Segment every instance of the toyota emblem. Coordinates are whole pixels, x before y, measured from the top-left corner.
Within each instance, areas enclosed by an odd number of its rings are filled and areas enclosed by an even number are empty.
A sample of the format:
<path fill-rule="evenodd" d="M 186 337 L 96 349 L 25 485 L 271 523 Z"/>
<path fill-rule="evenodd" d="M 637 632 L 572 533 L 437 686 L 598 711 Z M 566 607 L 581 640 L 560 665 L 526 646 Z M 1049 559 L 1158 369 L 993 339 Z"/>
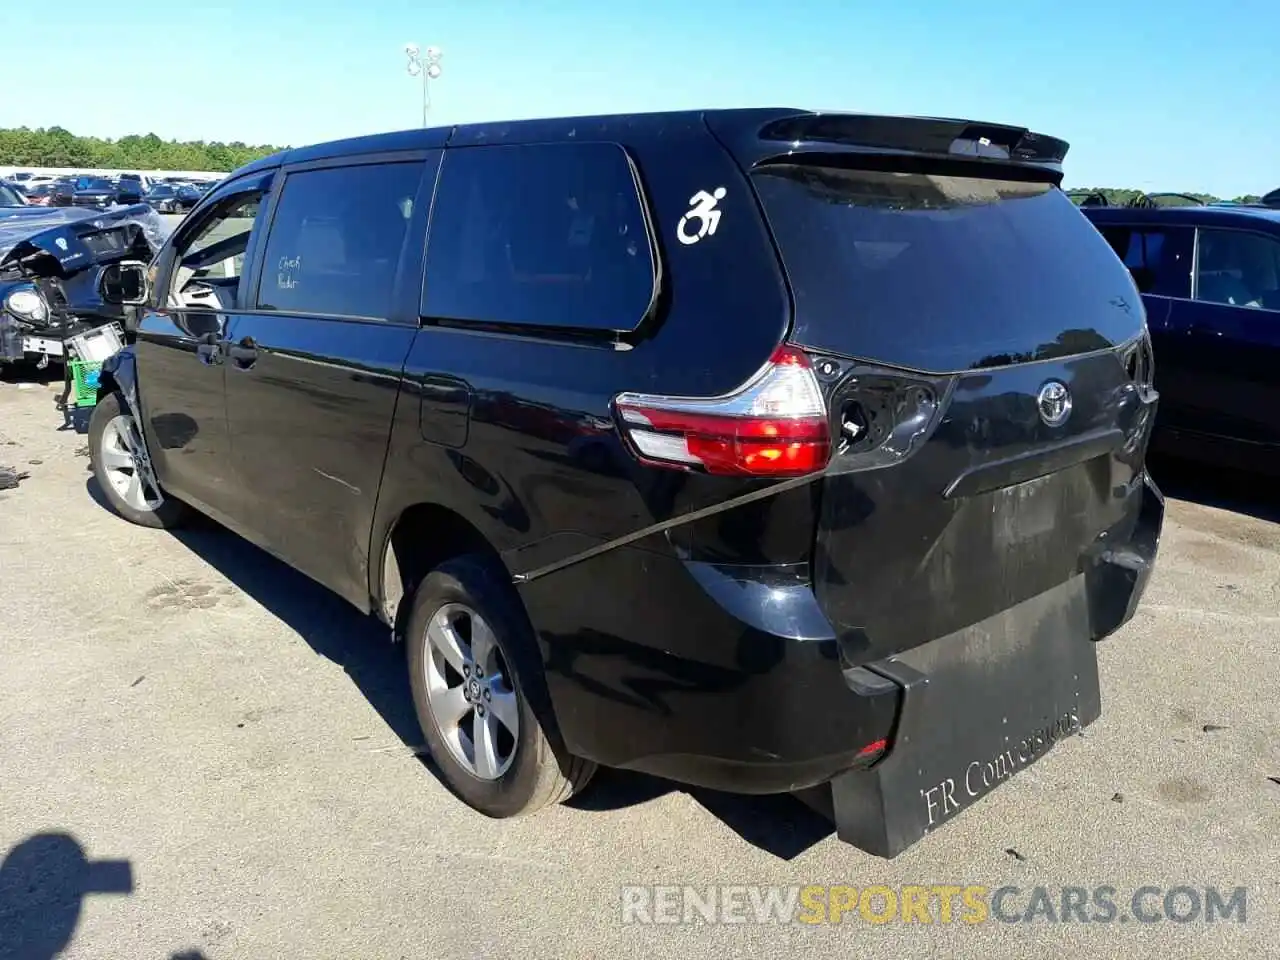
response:
<path fill-rule="evenodd" d="M 1050 427 L 1057 427 L 1066 422 L 1070 415 L 1072 408 L 1072 398 L 1066 385 L 1059 381 L 1052 380 L 1043 384 L 1039 391 L 1037 398 L 1037 405 L 1040 416 L 1044 423 Z"/>

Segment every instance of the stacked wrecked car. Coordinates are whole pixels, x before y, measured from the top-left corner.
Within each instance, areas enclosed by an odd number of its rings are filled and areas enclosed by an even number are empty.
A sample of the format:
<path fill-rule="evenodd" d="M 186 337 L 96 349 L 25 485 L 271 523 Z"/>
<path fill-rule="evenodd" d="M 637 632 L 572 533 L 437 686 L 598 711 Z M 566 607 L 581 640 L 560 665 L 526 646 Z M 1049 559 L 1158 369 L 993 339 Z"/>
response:
<path fill-rule="evenodd" d="M 139 204 L 109 211 L 28 206 L 0 211 L 0 364 L 33 363 L 40 368 L 65 361 L 67 340 L 111 323 L 130 329 L 129 308 L 107 302 L 102 290 L 113 282 L 112 266 L 129 261 L 149 263 L 167 233 L 163 220 L 148 206 Z"/>

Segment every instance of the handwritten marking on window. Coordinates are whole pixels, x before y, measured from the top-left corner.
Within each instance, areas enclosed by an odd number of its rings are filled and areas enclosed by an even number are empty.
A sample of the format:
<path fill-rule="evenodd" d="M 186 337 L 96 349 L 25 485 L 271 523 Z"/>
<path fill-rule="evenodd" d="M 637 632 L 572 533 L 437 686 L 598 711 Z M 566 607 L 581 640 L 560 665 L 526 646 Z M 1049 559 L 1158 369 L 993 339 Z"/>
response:
<path fill-rule="evenodd" d="M 298 285 L 299 281 L 294 274 L 301 271 L 301 255 L 293 257 L 284 256 L 279 259 L 277 270 L 277 289 L 292 290 Z"/>

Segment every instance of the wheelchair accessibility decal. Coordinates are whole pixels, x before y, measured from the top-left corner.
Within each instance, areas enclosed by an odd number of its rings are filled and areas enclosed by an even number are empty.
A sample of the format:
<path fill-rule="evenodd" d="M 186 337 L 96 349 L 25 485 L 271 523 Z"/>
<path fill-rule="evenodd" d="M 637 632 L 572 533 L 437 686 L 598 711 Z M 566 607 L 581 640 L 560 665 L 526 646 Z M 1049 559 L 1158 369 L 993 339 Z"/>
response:
<path fill-rule="evenodd" d="M 717 207 L 718 202 L 724 198 L 727 192 L 726 187 L 716 187 L 713 192 L 700 191 L 690 198 L 691 209 L 679 220 L 677 231 L 678 238 L 681 243 L 687 245 L 695 244 L 700 240 L 715 233 L 722 213 Z M 697 221 L 699 225 L 694 233 L 689 231 L 691 221 Z"/>

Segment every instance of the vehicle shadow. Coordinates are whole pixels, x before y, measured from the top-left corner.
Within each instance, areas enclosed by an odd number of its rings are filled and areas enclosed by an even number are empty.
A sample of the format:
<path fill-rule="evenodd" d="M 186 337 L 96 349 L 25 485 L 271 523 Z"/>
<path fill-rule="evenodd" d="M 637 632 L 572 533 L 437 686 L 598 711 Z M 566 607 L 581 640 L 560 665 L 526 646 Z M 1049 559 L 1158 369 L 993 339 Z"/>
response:
<path fill-rule="evenodd" d="M 361 615 L 333 593 L 236 535 L 209 522 L 173 534 L 180 542 L 297 633 L 317 653 L 338 664 L 401 741 L 440 780 L 440 775 L 427 754 L 413 706 L 403 649 L 389 641 L 387 628 L 372 617 Z M 690 788 L 642 774 L 603 770 L 589 789 L 568 803 L 570 808 L 585 812 L 615 810 L 642 804 L 672 791 L 685 791 L 747 842 L 781 859 L 792 859 L 833 833 L 831 823 L 791 796 L 750 797 Z M 93 477 L 87 485 L 98 504 L 107 505 Z"/>
<path fill-rule="evenodd" d="M 599 772 L 588 790 L 567 802 L 566 806 L 577 810 L 599 812 L 637 806 L 673 792 L 684 792 L 746 842 L 782 860 L 792 860 L 835 833 L 832 821 L 816 812 L 795 796 L 787 794 L 759 796 L 740 795 L 686 786 L 644 774 L 606 769 Z"/>
<path fill-rule="evenodd" d="M 208 520 L 172 533 L 175 538 L 302 637 L 315 652 L 340 666 L 403 744 L 420 756 L 425 749 L 412 702 L 403 648 L 390 642 L 388 629 L 372 616 L 363 616 L 343 599 L 249 542 Z"/>
<path fill-rule="evenodd" d="M 1152 455 L 1148 457 L 1148 467 L 1155 482 L 1167 497 L 1227 510 L 1268 522 L 1280 523 L 1280 493 L 1275 482 L 1265 477 L 1237 470 L 1221 468 L 1164 456 Z"/>
<path fill-rule="evenodd" d="M 79 842 L 67 832 L 41 832 L 28 837 L 8 851 L 0 865 L 0 960 L 49 960 L 62 954 L 74 936 L 85 898 L 90 895 L 131 895 L 135 889 L 132 866 L 129 860 L 90 860 Z"/>

